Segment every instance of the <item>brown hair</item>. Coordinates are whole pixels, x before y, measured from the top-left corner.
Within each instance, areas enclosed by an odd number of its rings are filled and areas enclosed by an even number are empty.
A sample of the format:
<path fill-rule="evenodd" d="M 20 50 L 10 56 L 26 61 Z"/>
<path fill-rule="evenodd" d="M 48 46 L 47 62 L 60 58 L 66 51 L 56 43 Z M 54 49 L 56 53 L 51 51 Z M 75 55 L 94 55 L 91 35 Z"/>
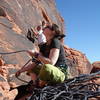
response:
<path fill-rule="evenodd" d="M 65 37 L 65 35 L 61 33 L 60 29 L 59 31 L 59 26 L 55 24 L 51 24 L 53 25 L 49 25 L 44 28 L 44 29 L 47 28 L 48 28 L 56 33 L 55 36 L 56 38 L 61 39 Z"/>

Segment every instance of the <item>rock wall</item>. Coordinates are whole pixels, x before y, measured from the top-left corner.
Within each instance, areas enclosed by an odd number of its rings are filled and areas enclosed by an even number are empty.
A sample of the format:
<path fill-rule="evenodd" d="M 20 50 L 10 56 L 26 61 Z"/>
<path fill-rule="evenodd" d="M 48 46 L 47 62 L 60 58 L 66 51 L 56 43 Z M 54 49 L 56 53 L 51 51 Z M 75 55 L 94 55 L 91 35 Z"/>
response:
<path fill-rule="evenodd" d="M 40 25 L 43 20 L 50 23 L 55 23 L 59 25 L 61 30 L 63 30 L 63 19 L 59 14 L 56 9 L 54 0 L 9 0 L 0 0 L 0 52 L 7 52 L 19 50 L 25 49 L 29 49 L 33 47 L 32 43 L 29 42 L 26 37 L 26 34 L 29 28 L 30 30 L 31 26 L 33 28 L 38 25 Z M 22 53 L 18 54 L 9 56 L 7 55 L 3 56 L 3 58 L 6 62 L 7 63 L 18 64 L 16 63 L 23 64 L 28 59 L 27 55 L 25 53 Z"/>

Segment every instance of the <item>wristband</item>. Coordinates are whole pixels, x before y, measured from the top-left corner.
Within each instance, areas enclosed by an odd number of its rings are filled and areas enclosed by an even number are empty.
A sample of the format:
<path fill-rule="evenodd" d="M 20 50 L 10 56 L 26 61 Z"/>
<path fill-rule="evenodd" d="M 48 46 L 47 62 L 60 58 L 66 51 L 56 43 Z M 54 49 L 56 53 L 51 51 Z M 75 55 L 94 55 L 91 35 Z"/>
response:
<path fill-rule="evenodd" d="M 39 54 L 40 53 L 36 53 L 35 56 L 35 58 L 38 58 Z"/>

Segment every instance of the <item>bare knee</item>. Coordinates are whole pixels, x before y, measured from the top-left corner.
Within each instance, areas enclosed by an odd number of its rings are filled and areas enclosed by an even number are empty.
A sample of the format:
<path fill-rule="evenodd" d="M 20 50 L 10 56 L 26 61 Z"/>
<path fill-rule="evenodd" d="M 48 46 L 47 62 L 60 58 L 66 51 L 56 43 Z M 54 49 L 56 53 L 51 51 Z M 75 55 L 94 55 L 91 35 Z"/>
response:
<path fill-rule="evenodd" d="M 30 73 L 31 80 L 33 80 L 33 81 L 37 79 L 37 75 L 34 73 Z"/>

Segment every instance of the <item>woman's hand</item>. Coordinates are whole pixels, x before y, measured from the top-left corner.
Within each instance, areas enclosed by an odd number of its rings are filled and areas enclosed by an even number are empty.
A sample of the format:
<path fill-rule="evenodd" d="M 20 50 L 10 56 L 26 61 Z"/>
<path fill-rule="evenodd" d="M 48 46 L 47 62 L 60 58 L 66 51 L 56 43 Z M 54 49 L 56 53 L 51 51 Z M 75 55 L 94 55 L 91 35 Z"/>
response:
<path fill-rule="evenodd" d="M 35 51 L 33 50 L 27 50 L 27 52 L 30 56 L 34 56 Z"/>
<path fill-rule="evenodd" d="M 21 72 L 20 70 L 16 72 L 15 75 L 16 77 L 20 76 Z"/>
<path fill-rule="evenodd" d="M 33 56 L 37 58 L 37 57 L 39 54 L 39 53 L 33 50 L 28 50 L 27 53 L 31 56 Z"/>

